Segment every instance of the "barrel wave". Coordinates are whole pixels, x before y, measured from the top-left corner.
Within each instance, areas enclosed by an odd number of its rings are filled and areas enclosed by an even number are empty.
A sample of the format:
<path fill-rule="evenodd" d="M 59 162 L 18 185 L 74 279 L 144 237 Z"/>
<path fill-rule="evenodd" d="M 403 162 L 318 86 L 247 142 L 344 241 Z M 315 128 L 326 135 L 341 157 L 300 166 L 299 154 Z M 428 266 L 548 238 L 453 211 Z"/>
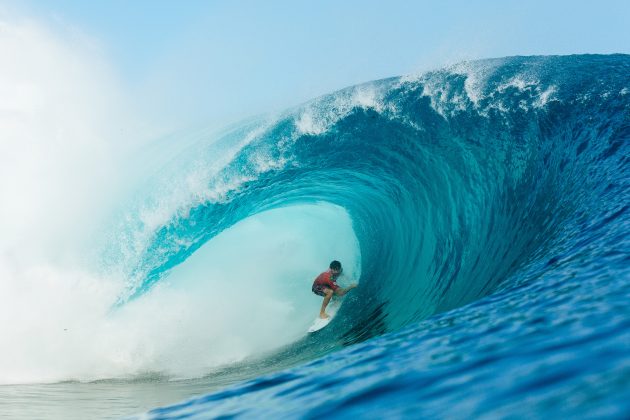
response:
<path fill-rule="evenodd" d="M 115 313 L 143 299 L 164 284 L 177 284 L 177 272 L 221 235 L 250 219 L 279 213 L 272 223 L 277 231 L 303 228 L 303 242 L 321 236 L 322 225 L 295 226 L 305 211 L 334 231 L 343 231 L 353 274 L 360 283 L 329 328 L 316 335 L 299 335 L 261 353 L 249 352 L 248 373 L 240 379 L 316 360 L 203 399 L 151 412 L 156 418 L 184 415 L 258 414 L 314 416 L 333 413 L 322 404 L 305 399 L 296 391 L 308 386 L 316 396 L 325 391 L 316 384 L 328 383 L 337 394 L 334 413 L 408 414 L 422 406 L 428 416 L 433 408 L 458 416 L 513 412 L 513 398 L 533 397 L 532 413 L 552 411 L 577 413 L 585 405 L 598 413 L 604 397 L 598 393 L 590 401 L 583 385 L 588 375 L 610 393 L 628 384 L 628 292 L 628 165 L 630 130 L 630 56 L 586 56 L 516 57 L 468 62 L 415 76 L 391 78 L 359 85 L 317 99 L 274 118 L 260 118 L 235 126 L 219 135 L 195 138 L 194 144 L 172 158 L 126 211 L 125 223 L 116 226 L 117 240 L 107 248 L 104 266 L 121 263 L 130 281 L 111 312 Z M 530 366 L 531 381 L 542 377 L 550 387 L 532 385 L 488 404 L 501 386 L 483 370 L 492 365 L 516 377 L 517 366 Z M 283 271 L 285 257 L 268 255 L 274 275 L 289 283 L 292 275 L 307 292 L 317 272 L 299 274 Z M 349 391 L 349 372 L 315 371 L 315 364 L 336 359 L 352 364 L 359 391 Z M 542 374 L 537 361 L 562 356 L 574 362 L 567 371 Z M 549 343 L 562 336 L 572 345 L 542 346 L 538 358 L 519 353 L 519 343 Z M 606 380 L 587 369 L 598 348 L 607 350 L 609 364 L 598 369 L 609 373 Z M 439 383 L 451 379 L 455 385 L 467 369 L 471 378 L 466 392 Z M 449 411 L 449 396 L 472 399 L 463 411 Z M 583 402 L 554 405 L 553 400 L 570 392 Z M 615 399 L 607 406 L 612 414 L 623 412 L 623 400 Z M 322 252 L 321 269 L 327 267 L 329 254 Z M 593 318 L 600 322 L 596 331 L 587 327 Z M 401 403 L 396 412 L 384 399 Z M 487 386 L 489 394 L 483 394 L 475 385 Z M 414 383 L 433 392 L 421 393 Z M 392 375 L 372 373 L 380 368 Z"/>

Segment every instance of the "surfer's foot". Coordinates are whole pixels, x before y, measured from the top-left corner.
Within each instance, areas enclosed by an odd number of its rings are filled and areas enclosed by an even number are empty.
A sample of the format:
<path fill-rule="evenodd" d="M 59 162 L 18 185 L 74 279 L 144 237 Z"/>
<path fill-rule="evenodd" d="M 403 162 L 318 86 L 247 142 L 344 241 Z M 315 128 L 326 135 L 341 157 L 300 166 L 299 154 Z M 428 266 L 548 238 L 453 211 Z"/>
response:
<path fill-rule="evenodd" d="M 320 318 L 323 319 L 327 319 L 331 317 L 325 313 L 320 313 Z"/>

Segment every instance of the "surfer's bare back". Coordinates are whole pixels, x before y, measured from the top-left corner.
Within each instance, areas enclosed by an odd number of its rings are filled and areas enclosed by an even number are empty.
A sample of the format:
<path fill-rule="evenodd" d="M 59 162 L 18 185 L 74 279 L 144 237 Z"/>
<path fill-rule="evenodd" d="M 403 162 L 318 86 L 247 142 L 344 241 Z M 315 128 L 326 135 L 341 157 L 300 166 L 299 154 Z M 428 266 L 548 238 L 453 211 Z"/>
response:
<path fill-rule="evenodd" d="M 352 284 L 347 288 L 341 288 L 336 282 L 336 280 L 343 271 L 340 261 L 333 260 L 330 264 L 328 270 L 320 274 L 313 282 L 312 291 L 317 295 L 324 297 L 320 312 L 320 318 L 325 319 L 330 317 L 324 312 L 333 295 L 342 296 L 346 294 L 349 291 L 357 286 L 356 284 Z"/>

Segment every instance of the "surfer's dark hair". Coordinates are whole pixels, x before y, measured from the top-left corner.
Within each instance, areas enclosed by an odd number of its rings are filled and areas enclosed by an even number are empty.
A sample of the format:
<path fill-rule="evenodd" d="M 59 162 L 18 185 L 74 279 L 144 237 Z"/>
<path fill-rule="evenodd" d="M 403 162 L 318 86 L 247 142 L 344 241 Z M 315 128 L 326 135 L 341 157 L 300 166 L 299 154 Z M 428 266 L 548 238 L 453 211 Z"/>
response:
<path fill-rule="evenodd" d="M 341 269 L 341 263 L 339 261 L 335 260 L 334 260 L 330 263 L 329 267 L 330 269 L 339 270 Z"/>

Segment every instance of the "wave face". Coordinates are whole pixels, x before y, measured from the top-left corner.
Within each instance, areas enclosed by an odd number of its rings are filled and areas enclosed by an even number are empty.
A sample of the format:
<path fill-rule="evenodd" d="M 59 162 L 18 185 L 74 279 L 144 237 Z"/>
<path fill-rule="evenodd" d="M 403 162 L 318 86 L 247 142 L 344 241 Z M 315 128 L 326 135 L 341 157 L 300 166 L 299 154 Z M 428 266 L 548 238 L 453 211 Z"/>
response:
<path fill-rule="evenodd" d="M 179 156 L 164 173 L 164 179 L 174 180 L 184 167 L 204 172 L 196 193 L 174 201 L 173 211 L 156 225 L 141 251 L 123 259 L 132 279 L 117 307 L 128 306 L 166 281 L 173 285 L 176 272 L 220 234 L 257 215 L 309 208 L 316 219 L 319 212 L 338 212 L 319 221 L 329 227 L 341 222 L 347 244 L 340 248 L 360 285 L 343 306 L 337 318 L 320 336 L 297 339 L 271 356 L 261 356 L 256 366 L 279 367 L 316 360 L 188 403 L 154 411 L 155 416 L 258 414 L 319 416 L 369 413 L 373 416 L 441 413 L 458 417 L 513 413 L 525 397 L 531 414 L 550 412 L 621 414 L 627 408 L 629 368 L 629 222 L 630 56 L 513 57 L 464 63 L 415 77 L 393 78 L 360 85 L 315 100 L 272 121 L 251 121 L 225 132 L 215 143 L 197 145 L 194 153 Z M 123 228 L 131 244 L 147 224 L 139 219 Z M 304 234 L 325 243 L 315 222 Z M 274 228 L 301 218 L 299 211 L 292 217 L 277 217 Z M 271 259 L 271 267 L 283 267 L 283 255 Z M 324 270 L 330 255 L 322 251 L 319 262 Z M 311 272 L 302 283 L 307 290 L 316 272 Z M 130 253 L 120 249 L 110 252 L 114 259 Z M 217 149 L 226 159 L 217 164 Z M 278 268 L 277 276 L 290 276 Z"/>

